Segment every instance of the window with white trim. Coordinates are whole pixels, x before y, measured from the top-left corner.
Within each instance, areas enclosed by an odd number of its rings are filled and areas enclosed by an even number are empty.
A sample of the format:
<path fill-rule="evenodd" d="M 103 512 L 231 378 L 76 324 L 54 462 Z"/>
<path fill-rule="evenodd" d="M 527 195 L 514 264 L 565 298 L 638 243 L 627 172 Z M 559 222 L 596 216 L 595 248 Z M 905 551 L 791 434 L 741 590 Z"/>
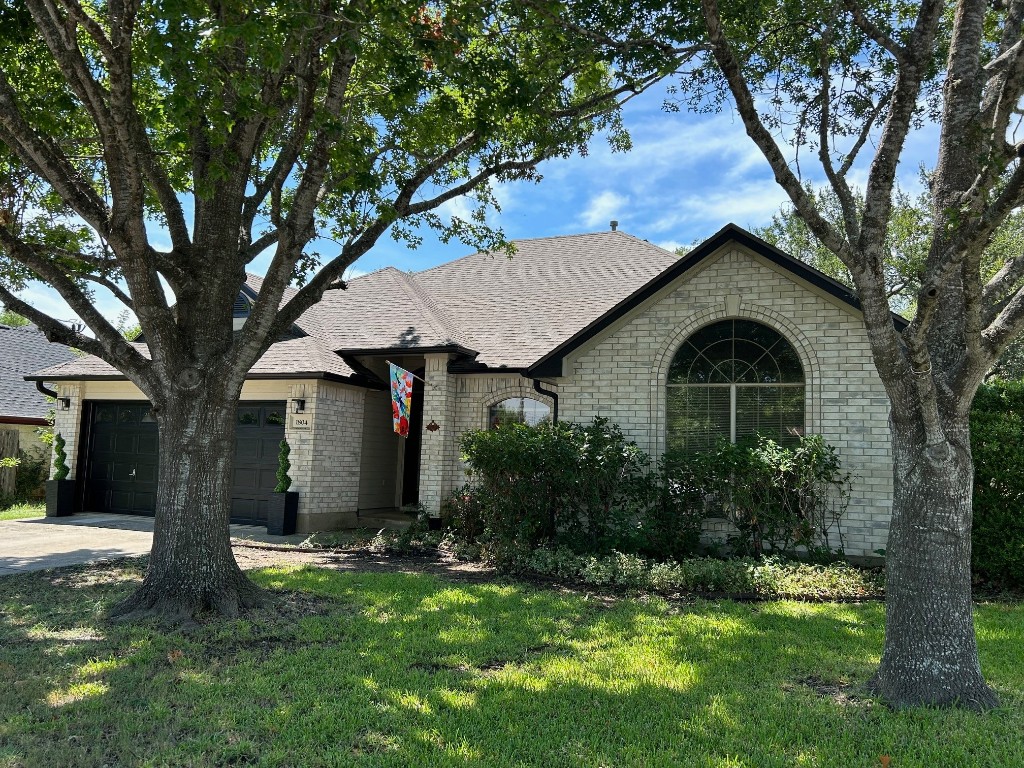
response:
<path fill-rule="evenodd" d="M 522 423 L 534 426 L 551 418 L 550 407 L 542 402 L 531 398 L 520 397 L 503 400 L 490 406 L 488 413 L 488 428 L 493 429 L 503 424 L 516 423 Z"/>
<path fill-rule="evenodd" d="M 777 331 L 761 323 L 743 319 L 730 319 L 705 326 L 689 337 L 677 351 L 670 368 L 667 385 L 667 448 L 671 451 L 695 452 L 712 448 L 720 439 L 734 442 L 760 434 L 785 445 L 795 443 L 804 432 L 805 377 L 799 357 L 792 345 Z"/>

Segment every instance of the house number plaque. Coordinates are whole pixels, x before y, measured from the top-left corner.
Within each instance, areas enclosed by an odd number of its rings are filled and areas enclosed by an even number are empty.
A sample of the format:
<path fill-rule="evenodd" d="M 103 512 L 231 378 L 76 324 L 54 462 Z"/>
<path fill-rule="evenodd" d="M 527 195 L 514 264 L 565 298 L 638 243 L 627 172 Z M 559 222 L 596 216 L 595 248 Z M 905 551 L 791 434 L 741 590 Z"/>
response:
<path fill-rule="evenodd" d="M 303 414 L 293 414 L 291 427 L 296 430 L 311 430 L 311 417 Z"/>

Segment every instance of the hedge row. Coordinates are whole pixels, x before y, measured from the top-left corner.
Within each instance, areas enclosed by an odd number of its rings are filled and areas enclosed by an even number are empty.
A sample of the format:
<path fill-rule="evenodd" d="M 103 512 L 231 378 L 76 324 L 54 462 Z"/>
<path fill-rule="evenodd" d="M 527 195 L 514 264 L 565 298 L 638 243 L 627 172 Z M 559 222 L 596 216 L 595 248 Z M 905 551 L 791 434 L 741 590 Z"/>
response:
<path fill-rule="evenodd" d="M 975 470 L 973 534 L 973 567 L 976 574 L 985 580 L 1008 586 L 1024 586 L 1024 381 L 998 381 L 981 386 L 975 398 L 971 416 L 971 433 Z"/>

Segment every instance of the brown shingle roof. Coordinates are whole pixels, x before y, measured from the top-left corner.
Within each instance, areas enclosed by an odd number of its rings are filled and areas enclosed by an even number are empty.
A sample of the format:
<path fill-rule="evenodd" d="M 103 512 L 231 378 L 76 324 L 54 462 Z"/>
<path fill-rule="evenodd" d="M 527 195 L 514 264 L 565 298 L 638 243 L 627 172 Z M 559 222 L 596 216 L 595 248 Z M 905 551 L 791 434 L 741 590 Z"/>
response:
<path fill-rule="evenodd" d="M 477 360 L 490 366 L 528 367 L 680 259 L 675 254 L 619 231 L 515 241 L 516 252 L 513 257 L 480 252 L 416 274 L 416 279 L 448 313 L 455 323 L 471 330 L 473 348 L 480 352 Z"/>
<path fill-rule="evenodd" d="M 390 267 L 350 280 L 347 289 L 328 291 L 320 302 L 305 313 L 299 320 L 299 326 L 317 336 L 334 350 L 403 349 L 412 348 L 461 347 L 473 348 L 471 340 L 451 319 L 450 313 L 418 285 L 415 277 Z"/>
<path fill-rule="evenodd" d="M 328 290 L 321 302 L 308 310 L 296 324 L 311 336 L 276 343 L 252 370 L 251 375 L 292 375 L 321 373 L 347 377 L 355 373 L 335 351 L 456 348 L 478 354 L 476 361 L 492 367 L 526 368 L 576 334 L 679 260 L 676 255 L 620 231 L 515 241 L 515 256 L 479 252 L 413 275 L 390 267 L 350 280 L 346 290 Z M 122 378 L 110 365 L 89 356 L 41 373 L 51 379 L 105 376 Z M 250 274 L 246 284 L 257 293 L 263 280 Z"/>

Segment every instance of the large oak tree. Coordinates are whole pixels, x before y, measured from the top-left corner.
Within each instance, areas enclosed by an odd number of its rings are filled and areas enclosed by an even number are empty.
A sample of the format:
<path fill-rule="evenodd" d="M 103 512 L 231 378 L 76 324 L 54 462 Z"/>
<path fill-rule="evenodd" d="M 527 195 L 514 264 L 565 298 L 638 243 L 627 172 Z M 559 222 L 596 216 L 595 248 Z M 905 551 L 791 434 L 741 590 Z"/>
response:
<path fill-rule="evenodd" d="M 125 374 L 152 402 L 161 437 L 154 545 L 148 572 L 139 590 L 113 610 L 120 617 L 152 612 L 179 618 L 210 608 L 230 615 L 263 599 L 237 566 L 230 551 L 228 517 L 235 406 L 249 367 L 327 290 L 343 289 L 342 272 L 392 228 L 414 240 L 416 227 L 426 224 L 480 246 L 501 243 L 481 218 L 447 221 L 436 214 L 438 206 L 464 193 L 489 202 L 489 182 L 534 178 L 538 161 L 584 148 L 596 128 L 615 128 L 615 103 L 645 86 L 638 80 L 615 84 L 599 57 L 571 35 L 540 21 L 536 10 L 511 0 L 433 2 L 384 0 L 28 0 L 0 8 L 0 302 L 34 321 L 51 339 L 97 355 Z M 17 288 L 38 279 L 55 288 L 91 332 L 77 332 L 19 298 Z M 269 250 L 271 257 L 258 297 L 241 332 L 232 332 L 232 308 L 250 263 Z M 149 350 L 130 344 L 95 307 L 97 292 L 109 292 L 136 314 Z M 315 242 L 336 244 L 326 256 L 310 251 Z M 151 232 L 169 238 L 170 247 L 156 247 Z"/>
<path fill-rule="evenodd" d="M 953 704 L 986 709 L 997 699 L 982 677 L 973 625 L 970 564 L 973 472 L 968 417 L 972 399 L 986 372 L 1024 326 L 1024 253 L 1012 254 L 995 274 L 983 274 L 982 256 L 1004 222 L 1024 205 L 1024 139 L 1019 130 L 1024 82 L 1023 0 L 897 1 L 881 0 L 652 0 L 636 23 L 615 4 L 578 3 L 567 25 L 590 31 L 590 39 L 632 61 L 643 39 L 704 45 L 707 54 L 676 73 L 677 103 L 711 111 L 731 103 L 809 231 L 844 265 L 858 292 L 875 366 L 890 400 L 894 494 L 887 560 L 886 634 L 883 655 L 871 686 L 892 705 Z M 927 121 L 939 125 L 930 180 L 931 211 L 912 318 L 905 330 L 893 324 L 886 262 L 898 168 L 912 130 Z M 811 168 L 827 184 L 840 212 L 837 222 L 804 183 Z M 851 176 L 862 177 L 863 201 L 857 200 Z"/>

